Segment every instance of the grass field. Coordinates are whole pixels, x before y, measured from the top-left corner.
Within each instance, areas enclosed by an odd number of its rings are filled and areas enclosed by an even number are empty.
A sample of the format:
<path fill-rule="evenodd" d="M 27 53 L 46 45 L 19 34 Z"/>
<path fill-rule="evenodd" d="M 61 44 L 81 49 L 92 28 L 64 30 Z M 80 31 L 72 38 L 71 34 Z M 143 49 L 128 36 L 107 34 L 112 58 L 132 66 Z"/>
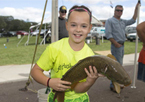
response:
<path fill-rule="evenodd" d="M 28 38 L 26 35 L 23 39 L 24 40 L 18 39 L 17 37 L 1 38 L 0 39 L 0 65 L 4 65 L 19 64 L 30 64 L 32 63 L 33 55 L 34 55 L 36 38 L 35 36 L 31 37 L 30 36 L 29 43 L 26 47 L 25 44 Z M 110 41 L 106 40 L 104 40 L 103 44 L 101 39 L 100 41 L 100 44 L 98 45 L 97 46 L 94 39 L 93 42 L 89 44 L 88 44 L 92 49 L 94 51 L 101 51 L 110 50 Z M 128 54 L 135 53 L 135 42 L 131 42 L 127 41 L 125 43 L 125 54 Z M 35 57 L 35 62 L 36 62 L 42 53 L 49 44 L 41 45 L 39 44 L 37 48 L 36 54 Z M 142 47 L 142 42 L 139 42 L 138 45 L 138 51 L 139 53 Z M 39 38 L 39 43 L 41 42 L 42 38 Z M 19 42 L 21 40 L 20 44 Z M 9 40 L 8 42 L 6 41 Z M 3 45 L 5 44 L 6 46 Z"/>

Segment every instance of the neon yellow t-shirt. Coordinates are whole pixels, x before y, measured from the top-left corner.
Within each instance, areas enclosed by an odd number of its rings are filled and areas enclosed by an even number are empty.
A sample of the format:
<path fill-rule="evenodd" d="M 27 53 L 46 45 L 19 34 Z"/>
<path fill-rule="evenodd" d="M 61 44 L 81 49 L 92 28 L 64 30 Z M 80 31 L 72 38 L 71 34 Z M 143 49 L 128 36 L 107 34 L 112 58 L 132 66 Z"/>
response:
<path fill-rule="evenodd" d="M 93 51 L 89 48 L 89 46 L 85 43 L 84 47 L 79 51 L 74 51 L 70 46 L 68 42 L 68 38 L 64 38 L 60 40 L 49 45 L 43 53 L 40 58 L 37 62 L 37 65 L 44 70 L 47 71 L 51 70 L 51 78 L 62 78 L 62 77 L 67 71 L 68 70 L 80 60 L 86 57 L 94 55 Z M 78 98 L 88 93 L 76 93 L 73 91 L 68 91 L 70 92 L 65 92 L 65 100 L 69 99 L 73 99 Z M 51 90 L 51 94 L 52 96 L 52 92 Z M 49 100 L 49 97 L 48 98 Z"/>

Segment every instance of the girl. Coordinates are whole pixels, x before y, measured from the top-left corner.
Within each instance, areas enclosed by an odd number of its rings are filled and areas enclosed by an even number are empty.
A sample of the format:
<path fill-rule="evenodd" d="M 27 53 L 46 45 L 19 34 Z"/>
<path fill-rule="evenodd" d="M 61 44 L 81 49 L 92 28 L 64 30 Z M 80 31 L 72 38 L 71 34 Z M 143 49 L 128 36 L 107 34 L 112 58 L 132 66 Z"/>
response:
<path fill-rule="evenodd" d="M 93 52 L 85 42 L 85 40 L 92 27 L 91 22 L 92 15 L 90 10 L 87 7 L 83 6 L 73 6 L 69 11 L 68 17 L 68 21 L 66 22 L 66 26 L 69 36 L 68 38 L 64 38 L 60 40 L 49 45 L 43 53 L 31 71 L 32 76 L 36 81 L 57 91 L 64 91 L 71 88 L 70 86 L 71 84 L 70 82 L 64 81 L 61 80 L 62 76 L 74 65 L 80 60 L 84 58 L 95 54 Z M 69 91 L 65 92 L 65 101 L 63 102 L 89 102 L 89 98 L 87 94 L 87 92 L 89 89 L 100 75 L 99 73 L 98 75 L 96 68 L 90 66 L 89 72 L 88 70 L 84 68 L 85 71 L 87 75 L 88 75 L 86 79 L 82 80 L 75 86 L 73 91 Z M 54 94 L 51 89 L 51 91 L 48 96 L 48 102 L 52 102 L 53 100 Z M 44 75 L 43 72 L 44 70 L 47 71 L 51 70 L 51 79 Z"/>

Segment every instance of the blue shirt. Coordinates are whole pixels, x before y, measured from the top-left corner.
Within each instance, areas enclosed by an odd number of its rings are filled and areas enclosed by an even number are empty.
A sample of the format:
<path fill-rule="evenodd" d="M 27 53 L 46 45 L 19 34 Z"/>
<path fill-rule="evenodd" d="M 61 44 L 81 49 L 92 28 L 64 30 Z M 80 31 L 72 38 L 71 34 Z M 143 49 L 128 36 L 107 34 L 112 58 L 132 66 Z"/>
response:
<path fill-rule="evenodd" d="M 123 43 L 124 42 L 126 38 L 125 33 L 125 27 L 134 23 L 135 23 L 135 20 L 133 18 L 129 20 L 125 20 L 121 19 L 119 20 L 114 17 L 113 17 L 109 19 L 108 19 L 105 24 L 105 34 L 107 39 L 113 38 L 118 42 Z"/>

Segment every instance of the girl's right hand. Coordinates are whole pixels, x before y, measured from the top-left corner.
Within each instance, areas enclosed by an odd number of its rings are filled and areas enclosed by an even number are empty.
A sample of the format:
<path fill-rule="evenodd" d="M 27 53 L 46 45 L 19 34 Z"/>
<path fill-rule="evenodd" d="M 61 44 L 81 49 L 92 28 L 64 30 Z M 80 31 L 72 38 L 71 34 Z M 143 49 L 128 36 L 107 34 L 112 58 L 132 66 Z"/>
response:
<path fill-rule="evenodd" d="M 50 79 L 49 83 L 49 87 L 50 87 L 55 90 L 58 91 L 64 91 L 71 88 L 70 84 L 71 86 L 71 82 L 61 80 L 60 78 L 53 78 L 51 79 Z"/>

